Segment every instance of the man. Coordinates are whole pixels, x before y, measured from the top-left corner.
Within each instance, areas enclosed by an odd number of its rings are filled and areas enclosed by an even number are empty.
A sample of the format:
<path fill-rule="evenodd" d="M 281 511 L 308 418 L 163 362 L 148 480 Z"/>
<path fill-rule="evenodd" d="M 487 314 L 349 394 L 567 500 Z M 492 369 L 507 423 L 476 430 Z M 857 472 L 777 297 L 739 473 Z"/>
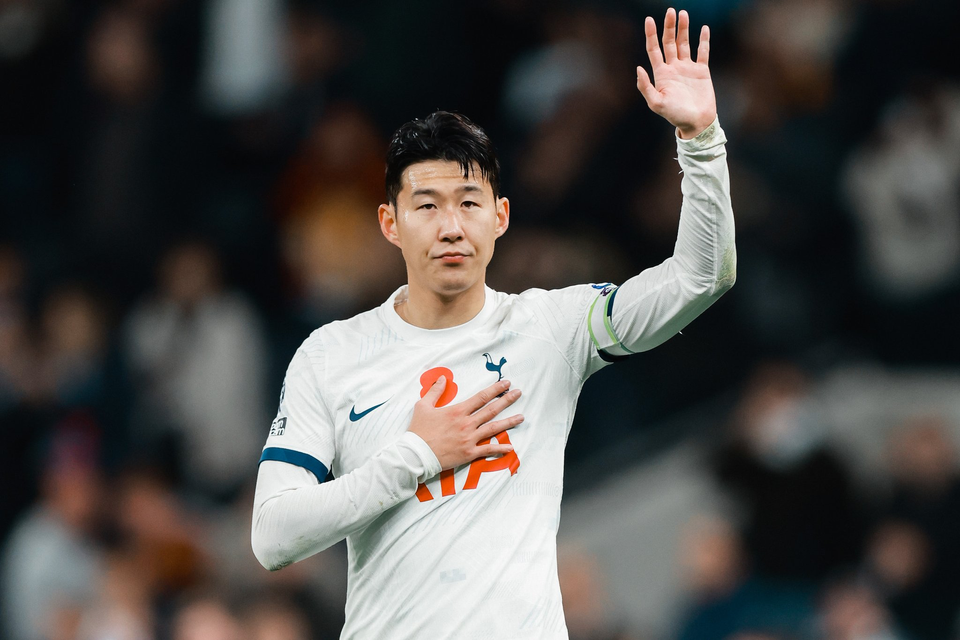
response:
<path fill-rule="evenodd" d="M 707 64 L 710 32 L 704 26 L 695 62 L 691 57 L 687 13 L 667 11 L 661 55 L 654 20 L 645 20 L 646 43 L 656 84 L 639 67 L 637 85 L 650 107 L 677 127 L 684 199 L 675 256 L 621 285 L 581 285 L 555 291 L 531 290 L 515 296 L 487 289 L 484 278 L 496 239 L 508 229 L 509 201 L 499 195 L 498 165 L 487 135 L 463 117 L 441 112 L 400 127 L 391 143 L 387 163 L 387 202 L 378 209 L 384 236 L 402 250 L 409 282 L 377 309 L 320 328 L 304 342 L 289 366 L 278 413 L 261 459 L 253 519 L 252 547 L 263 566 L 275 570 L 348 539 L 349 573 L 344 638 L 566 638 L 556 564 L 556 541 L 563 473 L 563 450 L 583 381 L 610 361 L 660 344 L 696 317 L 734 283 L 736 263 L 723 134 L 717 123 L 714 93 Z"/>

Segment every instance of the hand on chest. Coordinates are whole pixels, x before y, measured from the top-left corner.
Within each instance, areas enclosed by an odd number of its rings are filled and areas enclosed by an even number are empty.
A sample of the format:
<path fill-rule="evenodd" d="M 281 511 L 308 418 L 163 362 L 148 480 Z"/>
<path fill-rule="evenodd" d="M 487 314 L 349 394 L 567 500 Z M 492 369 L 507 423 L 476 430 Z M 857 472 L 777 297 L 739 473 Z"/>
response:
<path fill-rule="evenodd" d="M 402 349 L 388 349 L 358 366 L 338 381 L 340 401 L 336 403 L 334 420 L 336 424 L 338 457 L 345 473 L 357 466 L 408 429 L 415 403 L 421 399 L 440 376 L 446 377 L 446 388 L 435 406 L 441 407 L 460 402 L 501 380 L 510 379 L 515 389 L 524 383 L 511 376 L 512 358 L 509 348 L 483 345 L 476 349 L 449 349 L 407 346 Z"/>

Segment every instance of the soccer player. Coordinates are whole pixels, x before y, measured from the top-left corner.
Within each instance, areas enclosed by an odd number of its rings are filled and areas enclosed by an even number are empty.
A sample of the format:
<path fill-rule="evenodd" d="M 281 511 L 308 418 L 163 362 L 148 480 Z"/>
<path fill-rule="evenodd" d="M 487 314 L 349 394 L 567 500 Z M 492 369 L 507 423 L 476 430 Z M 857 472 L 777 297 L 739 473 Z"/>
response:
<path fill-rule="evenodd" d="M 674 256 L 618 286 L 585 284 L 554 291 L 530 290 L 518 295 L 501 294 L 485 286 L 485 272 L 498 237 L 508 230 L 510 207 L 499 191 L 499 167 L 490 141 L 482 130 L 462 116 L 441 112 L 402 125 L 389 145 L 386 176 L 387 202 L 378 208 L 383 235 L 403 252 L 409 281 L 380 306 L 348 320 L 330 323 L 311 334 L 292 358 L 281 393 L 279 410 L 262 454 L 254 506 L 252 541 L 256 557 L 273 571 L 348 539 L 349 569 L 344 638 L 567 638 L 555 559 L 562 487 L 563 451 L 584 380 L 611 361 L 660 345 L 705 310 L 734 283 L 736 257 L 723 134 L 717 122 L 714 92 L 708 66 L 709 30 L 703 27 L 695 60 L 690 51 L 689 16 L 668 10 L 660 50 L 654 19 L 646 18 L 645 35 L 655 83 L 638 67 L 637 86 L 651 109 L 675 125 L 684 196 Z"/>

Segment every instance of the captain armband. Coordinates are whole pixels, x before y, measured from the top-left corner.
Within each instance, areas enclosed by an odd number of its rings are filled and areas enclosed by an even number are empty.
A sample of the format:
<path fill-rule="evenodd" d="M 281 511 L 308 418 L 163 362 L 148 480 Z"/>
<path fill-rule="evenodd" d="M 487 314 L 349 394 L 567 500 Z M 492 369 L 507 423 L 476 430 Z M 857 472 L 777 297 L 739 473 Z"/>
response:
<path fill-rule="evenodd" d="M 610 284 L 604 286 L 593 302 L 588 313 L 588 328 L 591 339 L 602 360 L 609 362 L 615 362 L 635 353 L 624 346 L 616 334 L 612 324 L 612 310 L 618 287 Z"/>

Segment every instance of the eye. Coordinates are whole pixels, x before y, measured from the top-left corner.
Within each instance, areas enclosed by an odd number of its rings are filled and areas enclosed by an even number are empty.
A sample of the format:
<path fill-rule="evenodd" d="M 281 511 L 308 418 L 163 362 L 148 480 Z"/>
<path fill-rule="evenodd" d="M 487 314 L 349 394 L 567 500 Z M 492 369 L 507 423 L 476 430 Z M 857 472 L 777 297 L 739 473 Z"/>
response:
<path fill-rule="evenodd" d="M 465 201 L 462 205 L 462 206 L 470 208 L 479 206 L 478 204 L 472 201 Z"/>
<path fill-rule="evenodd" d="M 418 207 L 418 210 L 423 209 L 434 209 L 437 207 L 432 203 L 424 203 Z"/>

